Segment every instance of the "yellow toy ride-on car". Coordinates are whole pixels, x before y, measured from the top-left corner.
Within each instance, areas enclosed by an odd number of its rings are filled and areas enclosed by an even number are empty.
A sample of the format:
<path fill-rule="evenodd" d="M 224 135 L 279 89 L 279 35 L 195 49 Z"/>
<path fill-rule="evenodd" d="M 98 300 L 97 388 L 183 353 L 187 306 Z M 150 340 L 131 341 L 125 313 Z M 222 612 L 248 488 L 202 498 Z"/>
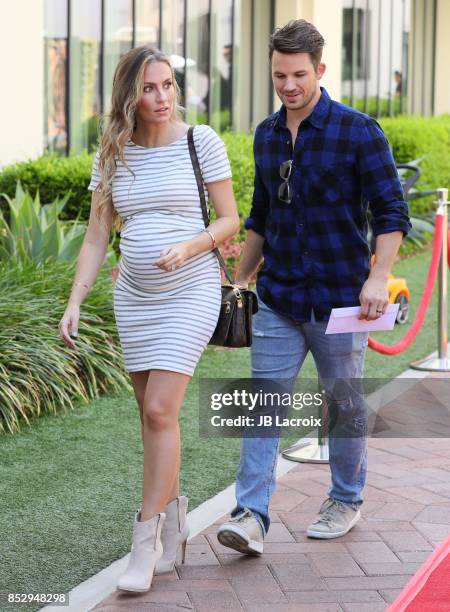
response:
<path fill-rule="evenodd" d="M 392 274 L 389 274 L 387 287 L 389 295 L 389 303 L 392 304 L 399 303 L 399 308 L 396 319 L 396 323 L 403 324 L 408 320 L 409 310 L 410 292 L 407 286 L 406 279 L 396 277 Z M 376 256 L 375 255 L 372 255 L 371 260 L 372 267 Z"/>
<path fill-rule="evenodd" d="M 400 324 L 404 324 L 408 319 L 409 310 L 410 292 L 407 286 L 406 279 L 395 277 L 390 273 L 388 281 L 389 303 L 394 304 L 399 302 L 399 308 L 396 319 L 396 323 Z"/>

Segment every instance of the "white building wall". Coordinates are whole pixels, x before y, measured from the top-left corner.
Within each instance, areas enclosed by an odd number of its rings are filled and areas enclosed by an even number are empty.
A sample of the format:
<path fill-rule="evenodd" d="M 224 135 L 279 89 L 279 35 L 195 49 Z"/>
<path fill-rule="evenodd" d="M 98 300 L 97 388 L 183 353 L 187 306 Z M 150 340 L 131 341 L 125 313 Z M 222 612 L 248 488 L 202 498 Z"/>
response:
<path fill-rule="evenodd" d="M 436 28 L 435 73 L 435 89 L 434 110 L 435 114 L 450 113 L 450 72 L 448 63 L 450 55 L 450 0 L 438 0 L 437 5 Z"/>
<path fill-rule="evenodd" d="M 336 100 L 341 100 L 342 30 L 342 0 L 334 0 L 331 2 L 328 0 L 314 0 L 313 7 L 312 21 L 324 38 L 325 42 L 322 59 L 327 67 L 321 83 L 327 90 L 331 97 Z"/>
<path fill-rule="evenodd" d="M 44 38 L 43 27 L 43 0 L 16 0 L 0 2 L 0 80 L 1 84 L 0 107 L 0 167 L 12 162 L 39 155 L 43 149 L 43 95 L 44 91 L 43 42 Z"/>

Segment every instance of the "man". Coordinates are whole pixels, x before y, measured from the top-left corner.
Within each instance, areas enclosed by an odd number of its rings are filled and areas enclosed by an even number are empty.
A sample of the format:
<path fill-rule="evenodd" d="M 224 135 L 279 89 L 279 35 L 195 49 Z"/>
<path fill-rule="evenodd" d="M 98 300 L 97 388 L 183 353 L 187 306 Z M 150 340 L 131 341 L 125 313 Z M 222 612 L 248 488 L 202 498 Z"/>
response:
<path fill-rule="evenodd" d="M 257 126 L 254 137 L 255 178 L 252 208 L 245 225 L 248 232 L 242 259 L 235 281 L 243 288 L 264 259 L 256 280 L 260 311 L 255 315 L 252 351 L 252 377 L 257 378 L 295 380 L 308 351 L 312 352 L 320 378 L 361 379 L 368 336 L 367 332 L 324 335 L 331 308 L 361 305 L 360 319 L 373 320 L 383 315 L 388 303 L 387 279 L 403 236 L 410 230 L 407 207 L 390 148 L 378 123 L 363 113 L 331 100 L 325 89 L 318 86 L 326 67 L 321 61 L 324 40 L 313 24 L 297 19 L 272 34 L 269 47 L 273 84 L 283 106 Z M 315 521 L 307 529 L 308 537 L 333 538 L 346 534 L 359 520 L 367 466 L 367 417 L 362 408 L 345 401 L 331 401 L 330 419 L 344 424 L 334 436 L 331 426 L 329 439 L 331 487 Z M 268 507 L 274 489 L 279 437 L 243 436 L 236 486 L 237 503 L 229 520 L 218 529 L 218 539 L 224 545 L 246 554 L 260 554 L 270 522 Z M 367 243 L 367 210 L 369 206 L 376 245 L 376 261 L 370 270 L 370 250 Z"/>

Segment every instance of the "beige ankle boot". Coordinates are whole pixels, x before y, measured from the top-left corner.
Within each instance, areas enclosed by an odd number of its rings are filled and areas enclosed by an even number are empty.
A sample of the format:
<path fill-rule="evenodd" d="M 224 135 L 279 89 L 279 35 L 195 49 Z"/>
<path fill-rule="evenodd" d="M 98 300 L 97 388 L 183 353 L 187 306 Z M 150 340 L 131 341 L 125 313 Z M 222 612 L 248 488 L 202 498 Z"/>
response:
<path fill-rule="evenodd" d="M 189 534 L 189 529 L 186 518 L 188 502 L 188 498 L 184 496 L 179 496 L 170 502 L 165 509 L 166 518 L 162 532 L 161 539 L 163 550 L 163 554 L 157 562 L 154 574 L 156 575 L 172 571 L 174 568 L 180 546 L 182 554 L 182 562 L 184 564 L 187 539 Z"/>
<path fill-rule="evenodd" d="M 161 541 L 161 535 L 162 529 L 165 519 L 165 513 L 159 513 L 145 521 L 139 521 L 141 514 L 139 510 L 135 516 L 133 528 L 133 539 L 128 567 L 125 572 L 118 581 L 117 588 L 121 590 L 137 592 L 144 592 L 150 589 L 156 563 L 161 556 L 163 551 Z"/>

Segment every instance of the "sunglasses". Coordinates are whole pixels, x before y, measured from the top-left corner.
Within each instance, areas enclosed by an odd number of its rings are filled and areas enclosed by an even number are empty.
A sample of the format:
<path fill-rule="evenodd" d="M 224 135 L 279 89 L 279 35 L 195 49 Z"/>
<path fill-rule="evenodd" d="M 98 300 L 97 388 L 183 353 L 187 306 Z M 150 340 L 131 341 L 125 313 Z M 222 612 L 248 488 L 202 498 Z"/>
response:
<path fill-rule="evenodd" d="M 290 204 L 292 200 L 292 190 L 289 181 L 292 171 L 292 166 L 293 160 L 289 160 L 282 162 L 279 168 L 279 174 L 283 181 L 278 190 L 278 198 L 282 201 L 286 203 Z"/>

